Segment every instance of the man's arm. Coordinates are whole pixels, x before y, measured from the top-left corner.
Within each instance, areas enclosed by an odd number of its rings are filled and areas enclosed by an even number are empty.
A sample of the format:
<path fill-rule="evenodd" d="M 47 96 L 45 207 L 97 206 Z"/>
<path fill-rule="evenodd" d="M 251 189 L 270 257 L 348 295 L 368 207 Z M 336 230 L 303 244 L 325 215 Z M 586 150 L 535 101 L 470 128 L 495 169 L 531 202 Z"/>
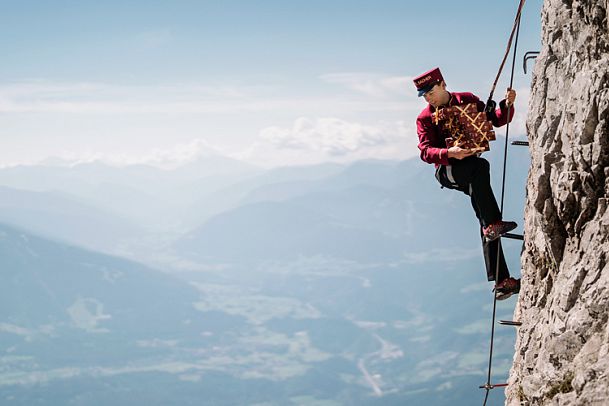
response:
<path fill-rule="evenodd" d="M 418 147 L 420 150 L 420 156 L 422 160 L 428 163 L 433 164 L 448 165 L 448 149 L 446 148 L 439 147 L 440 144 L 438 131 L 431 121 L 431 117 L 419 117 L 417 120 L 417 131 L 419 138 L 419 143 Z"/>
<path fill-rule="evenodd" d="M 508 89 L 506 93 L 506 98 L 499 103 L 499 108 L 496 109 L 495 113 L 495 117 L 493 117 L 492 123 L 495 127 L 499 127 L 504 125 L 511 121 L 513 118 L 515 110 L 514 108 L 514 104 L 516 96 L 516 92 L 512 89 Z M 509 111 L 509 117 L 507 116 Z"/>

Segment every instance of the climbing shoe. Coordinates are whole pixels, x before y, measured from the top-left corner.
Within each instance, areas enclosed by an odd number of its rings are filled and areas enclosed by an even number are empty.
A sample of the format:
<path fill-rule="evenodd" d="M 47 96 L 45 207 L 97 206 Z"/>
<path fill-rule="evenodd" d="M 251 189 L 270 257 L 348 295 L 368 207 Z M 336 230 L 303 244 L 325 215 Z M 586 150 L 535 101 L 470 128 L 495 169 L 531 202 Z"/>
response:
<path fill-rule="evenodd" d="M 501 283 L 496 284 L 494 289 L 497 300 L 504 300 L 508 298 L 514 294 L 518 294 L 520 290 L 520 279 L 516 279 L 509 277 L 500 282 Z"/>
<path fill-rule="evenodd" d="M 483 233 L 484 237 L 487 242 L 493 241 L 499 238 L 510 231 L 517 227 L 517 223 L 510 221 L 501 221 L 501 220 L 484 227 L 483 228 Z"/>

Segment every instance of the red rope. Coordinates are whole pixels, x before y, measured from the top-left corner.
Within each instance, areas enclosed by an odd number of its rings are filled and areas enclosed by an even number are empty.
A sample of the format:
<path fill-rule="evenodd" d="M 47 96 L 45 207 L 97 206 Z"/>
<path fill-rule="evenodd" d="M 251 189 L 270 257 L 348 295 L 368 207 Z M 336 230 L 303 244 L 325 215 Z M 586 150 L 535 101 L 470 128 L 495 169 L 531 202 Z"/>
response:
<path fill-rule="evenodd" d="M 501 74 L 510 51 L 513 39 L 518 26 L 523 8 L 526 0 L 520 0 L 513 26 L 509 39 L 505 53 L 500 66 L 497 74 L 492 86 L 488 100 L 492 100 L 494 93 L 495 89 Z"/>

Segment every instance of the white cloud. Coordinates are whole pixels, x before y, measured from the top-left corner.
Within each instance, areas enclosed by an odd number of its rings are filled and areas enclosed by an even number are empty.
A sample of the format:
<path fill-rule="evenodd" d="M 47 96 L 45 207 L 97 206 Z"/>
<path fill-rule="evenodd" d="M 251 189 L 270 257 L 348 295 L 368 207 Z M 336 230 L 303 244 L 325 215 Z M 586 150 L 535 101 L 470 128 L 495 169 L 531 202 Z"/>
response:
<path fill-rule="evenodd" d="M 28 336 L 32 334 L 32 331 L 26 328 L 11 324 L 7 323 L 0 323 L 0 332 L 4 332 L 23 336 Z"/>
<path fill-rule="evenodd" d="M 78 298 L 67 310 L 67 312 L 75 326 L 91 333 L 105 333 L 110 331 L 105 328 L 99 328 L 98 325 L 101 321 L 111 319 L 111 316 L 103 313 L 103 304 L 97 300 L 92 298 Z"/>
<path fill-rule="evenodd" d="M 109 165 L 118 167 L 132 165 L 148 165 L 166 169 L 173 169 L 192 162 L 204 157 L 223 156 L 228 155 L 220 148 L 213 145 L 204 139 L 198 138 L 185 143 L 179 143 L 167 148 L 154 148 L 138 153 L 125 153 L 77 152 L 78 153 L 68 151 L 40 161 L 21 163 L 27 165 L 44 164 L 52 166 L 71 166 L 79 164 L 97 162 L 102 162 Z"/>
<path fill-rule="evenodd" d="M 515 135 L 527 135 L 526 127 L 526 123 L 528 112 L 528 108 L 530 97 L 530 88 L 521 88 L 516 90 L 517 92 L 517 98 L 515 104 L 515 112 L 514 117 L 510 126 L 510 134 Z"/>
<path fill-rule="evenodd" d="M 489 329 L 488 320 L 482 319 L 471 323 L 458 328 L 455 328 L 454 331 L 462 335 L 482 334 L 486 333 Z"/>
<path fill-rule="evenodd" d="M 236 156 L 241 159 L 258 163 L 263 165 L 270 159 L 276 162 L 281 161 L 285 164 L 311 164 L 325 161 L 346 162 L 362 159 L 404 159 L 417 155 L 418 151 L 416 147 L 418 140 L 414 126 L 402 121 L 386 122 L 382 121 L 372 124 L 348 121 L 337 118 L 322 118 L 298 117 L 290 127 L 273 126 L 262 129 L 259 134 L 259 139 L 246 151 Z"/>
<path fill-rule="evenodd" d="M 0 113 L 41 113 L 86 114 L 162 114 L 220 113 L 238 111 L 256 110 L 260 108 L 254 102 L 254 96 L 250 94 L 252 88 L 226 85 L 175 84 L 169 85 L 129 86 L 103 83 L 79 82 L 78 83 L 39 81 L 33 81 L 7 84 L 0 86 Z"/>
<path fill-rule="evenodd" d="M 451 381 L 446 381 L 438 386 L 436 389 L 436 391 L 443 391 L 452 390 L 454 385 L 453 384 Z"/>
<path fill-rule="evenodd" d="M 328 89 L 328 83 L 342 85 L 348 92 L 325 91 L 299 93 L 297 89 L 283 89 L 275 84 L 180 83 L 165 85 L 124 85 L 90 82 L 60 82 L 37 80 L 0 84 L 0 112 L 3 122 L 2 136 L 6 144 L 0 157 L 4 166 L 43 161 L 50 157 L 58 157 L 72 162 L 102 160 L 112 164 L 148 163 L 161 166 L 173 166 L 189 160 L 203 149 L 222 149 L 221 154 L 265 166 L 296 164 L 313 164 L 327 161 L 348 162 L 359 159 L 405 159 L 417 154 L 414 124 L 416 116 L 423 105 L 408 88 L 408 78 L 370 73 L 335 73 L 321 76 L 320 84 Z M 204 139 L 214 145 L 201 146 L 195 139 Z M 272 125 L 292 119 L 292 125 Z M 36 142 L 41 136 L 51 142 Z"/>
<path fill-rule="evenodd" d="M 377 98 L 384 98 L 397 97 L 402 99 L 415 95 L 410 76 L 393 76 L 369 73 L 356 73 L 337 73 L 322 75 L 321 79 L 329 83 L 342 85 L 346 88 L 365 95 Z"/>
<path fill-rule="evenodd" d="M 386 144 L 396 140 L 403 135 L 405 129 L 402 125 L 387 129 L 387 125 L 375 126 L 364 125 L 360 123 L 349 122 L 336 118 L 321 118 L 313 119 L 301 117 L 296 120 L 291 128 L 270 127 L 263 129 L 260 133 L 261 138 L 280 148 L 298 149 L 312 151 L 319 151 L 329 155 L 344 155 L 362 148 Z"/>
<path fill-rule="evenodd" d="M 412 264 L 432 262 L 447 262 L 464 261 L 470 259 L 479 257 L 479 248 L 464 249 L 460 248 L 459 249 L 453 248 L 434 248 L 430 250 L 414 252 L 405 252 L 403 256 L 406 263 Z"/>
<path fill-rule="evenodd" d="M 99 157 L 99 160 L 118 166 L 124 165 L 145 164 L 169 169 L 177 167 L 194 161 L 200 158 L 225 154 L 222 150 L 203 139 L 194 139 L 190 142 L 177 144 L 170 148 L 165 149 L 157 148 L 152 149 L 142 154 L 136 155 L 131 154 L 129 155 L 104 155 Z"/>
<path fill-rule="evenodd" d="M 98 114 L 237 114 L 241 113 L 289 111 L 300 113 L 315 110 L 356 112 L 363 111 L 402 111 L 412 107 L 403 99 L 376 101 L 341 96 L 323 97 L 303 97 L 296 94 L 279 95 L 279 89 L 257 85 L 203 85 L 195 83 L 164 85 L 133 86 L 86 82 L 75 83 L 53 82 L 38 80 L 0 85 L 0 113 L 8 114 L 15 113 Z"/>

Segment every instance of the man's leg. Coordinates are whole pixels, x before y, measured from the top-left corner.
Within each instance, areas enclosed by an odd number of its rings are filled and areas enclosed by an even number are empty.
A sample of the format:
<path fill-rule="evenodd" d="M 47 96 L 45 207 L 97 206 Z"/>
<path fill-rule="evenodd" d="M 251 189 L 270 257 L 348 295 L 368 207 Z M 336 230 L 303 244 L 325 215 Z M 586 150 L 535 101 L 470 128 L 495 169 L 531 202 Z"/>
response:
<path fill-rule="evenodd" d="M 495 277 L 497 270 L 497 259 L 499 255 L 498 281 L 502 281 L 505 279 L 510 277 L 510 275 L 504 256 L 503 250 L 501 244 L 500 239 L 489 241 L 485 239 L 482 231 L 483 223 L 480 217 L 480 210 L 476 203 L 476 201 L 472 196 L 471 203 L 473 208 L 480 223 L 480 233 L 487 277 L 487 281 L 495 281 Z"/>
<path fill-rule="evenodd" d="M 467 194 L 472 198 L 472 206 L 477 207 L 479 217 L 484 227 L 501 219 L 501 214 L 490 183 L 490 165 L 487 160 L 477 157 L 468 157 L 452 165 L 452 172 L 455 179 L 462 187 L 467 189 Z"/>
<path fill-rule="evenodd" d="M 495 240 L 490 242 L 485 240 L 481 232 L 483 251 L 488 281 L 494 281 L 497 270 L 497 258 L 499 254 L 499 260 L 498 281 L 500 282 L 510 277 L 510 274 L 505 259 L 500 239 Z"/>
<path fill-rule="evenodd" d="M 500 240 L 486 241 L 482 232 L 482 227 L 495 221 L 501 219 L 501 214 L 497 205 L 490 183 L 490 164 L 484 159 L 476 157 L 472 157 L 463 160 L 452 167 L 452 173 L 455 179 L 460 185 L 462 191 L 470 196 L 472 206 L 481 226 L 481 235 L 483 252 L 487 276 L 488 281 L 494 281 L 497 268 L 497 258 L 499 258 L 499 265 L 498 282 L 510 277 L 510 276 L 501 245 Z"/>

